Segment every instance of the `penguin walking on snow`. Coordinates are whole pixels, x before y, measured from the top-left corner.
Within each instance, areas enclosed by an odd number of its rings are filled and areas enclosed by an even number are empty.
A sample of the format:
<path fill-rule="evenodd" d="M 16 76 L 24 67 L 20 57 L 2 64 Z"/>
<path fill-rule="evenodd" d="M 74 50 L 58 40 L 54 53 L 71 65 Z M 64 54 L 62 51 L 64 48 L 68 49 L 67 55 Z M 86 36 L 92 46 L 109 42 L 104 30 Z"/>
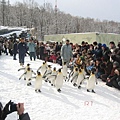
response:
<path fill-rule="evenodd" d="M 43 79 L 41 73 L 39 72 L 37 72 L 37 76 L 31 78 L 31 79 L 35 78 L 35 92 L 41 92 L 42 82 Z"/>
<path fill-rule="evenodd" d="M 79 71 L 79 75 L 78 73 L 77 84 L 79 90 L 81 87 L 82 81 L 85 79 L 84 76 L 83 72 L 80 68 Z"/>
<path fill-rule="evenodd" d="M 63 78 L 64 80 L 63 73 L 62 74 L 61 69 L 59 69 L 58 72 L 55 82 L 55 86 L 58 92 L 61 92 L 61 89 L 63 85 Z"/>
<path fill-rule="evenodd" d="M 87 82 L 87 92 L 90 92 L 90 89 L 94 94 L 95 92 L 94 90 L 95 86 L 95 82 L 97 85 L 97 81 L 95 80 L 97 80 L 95 76 L 95 73 L 96 69 L 94 68 L 92 68 L 90 77 L 89 78 Z"/>
<path fill-rule="evenodd" d="M 75 64 L 74 67 L 71 68 L 69 73 L 68 76 L 68 81 L 69 81 L 71 77 L 72 77 L 74 73 L 76 68 L 78 68 Z"/>
<path fill-rule="evenodd" d="M 73 87 L 74 85 L 76 88 L 77 84 L 76 84 L 79 72 L 78 73 L 78 68 L 75 68 L 74 72 L 73 73 L 71 81 L 73 83 Z"/>
<path fill-rule="evenodd" d="M 45 77 L 45 82 L 49 81 L 48 80 L 49 75 L 50 76 L 52 72 L 51 65 L 48 65 L 48 67 L 43 76 L 44 79 Z M 51 83 L 51 81 L 48 82 Z"/>
<path fill-rule="evenodd" d="M 62 72 L 66 82 L 67 79 L 67 74 L 68 70 L 66 62 L 65 61 L 62 67 Z"/>
<path fill-rule="evenodd" d="M 30 86 L 31 84 L 30 79 L 31 81 L 32 75 L 32 74 L 36 75 L 36 73 L 32 70 L 30 68 L 26 68 L 28 69 L 20 76 L 19 81 L 25 74 L 26 76 L 26 80 L 27 86 Z"/>
<path fill-rule="evenodd" d="M 46 78 L 51 82 L 51 86 L 55 86 L 55 82 L 57 75 L 56 67 L 54 67 L 52 72 L 51 75 Z"/>
<path fill-rule="evenodd" d="M 18 69 L 18 71 L 23 70 L 24 70 L 25 73 L 30 66 L 29 62 L 27 65 L 28 66 Z M 26 80 L 26 73 L 24 76 L 24 80 Z"/>
<path fill-rule="evenodd" d="M 42 66 L 39 67 L 37 71 L 38 73 L 39 71 L 40 70 L 42 77 L 47 69 L 47 63 L 45 62 L 43 62 Z"/>

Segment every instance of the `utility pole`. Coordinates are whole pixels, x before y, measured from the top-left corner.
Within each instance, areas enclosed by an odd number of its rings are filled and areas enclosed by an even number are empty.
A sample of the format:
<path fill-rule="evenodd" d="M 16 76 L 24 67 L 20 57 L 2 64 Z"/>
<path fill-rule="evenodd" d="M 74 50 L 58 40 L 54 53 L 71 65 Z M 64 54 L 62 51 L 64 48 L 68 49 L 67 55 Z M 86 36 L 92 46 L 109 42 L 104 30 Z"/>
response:
<path fill-rule="evenodd" d="M 3 19 L 2 24 L 4 27 L 5 23 L 5 2 L 6 4 L 5 0 L 2 0 L 1 5 L 2 3 L 2 17 Z"/>
<path fill-rule="evenodd" d="M 57 5 L 57 0 L 55 0 L 55 13 L 56 25 L 56 32 L 54 33 L 58 34 L 58 26 L 57 13 L 58 12 Z"/>

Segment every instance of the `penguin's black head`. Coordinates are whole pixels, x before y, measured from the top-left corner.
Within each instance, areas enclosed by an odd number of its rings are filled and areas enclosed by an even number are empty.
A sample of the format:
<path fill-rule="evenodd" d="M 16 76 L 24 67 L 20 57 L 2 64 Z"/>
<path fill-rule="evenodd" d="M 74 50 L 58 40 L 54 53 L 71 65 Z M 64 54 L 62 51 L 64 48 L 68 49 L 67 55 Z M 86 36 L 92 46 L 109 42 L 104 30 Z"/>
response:
<path fill-rule="evenodd" d="M 64 65 L 66 65 L 66 62 L 64 62 Z"/>
<path fill-rule="evenodd" d="M 54 67 L 53 70 L 56 71 L 56 67 Z"/>
<path fill-rule="evenodd" d="M 48 65 L 48 68 L 51 68 L 51 65 Z"/>
<path fill-rule="evenodd" d="M 27 65 L 28 66 L 30 66 L 29 62 Z"/>
<path fill-rule="evenodd" d="M 36 73 L 39 75 L 41 75 L 41 73 L 39 72 Z"/>
<path fill-rule="evenodd" d="M 92 74 L 95 74 L 96 70 L 96 68 L 92 68 L 91 71 Z"/>
<path fill-rule="evenodd" d="M 61 72 L 61 69 L 59 69 L 58 72 Z"/>
<path fill-rule="evenodd" d="M 81 68 L 79 68 L 79 72 L 82 72 Z"/>
<path fill-rule="evenodd" d="M 75 71 L 78 71 L 78 68 L 75 68 Z"/>
<path fill-rule="evenodd" d="M 30 71 L 30 67 L 29 68 L 28 66 L 27 71 Z"/>

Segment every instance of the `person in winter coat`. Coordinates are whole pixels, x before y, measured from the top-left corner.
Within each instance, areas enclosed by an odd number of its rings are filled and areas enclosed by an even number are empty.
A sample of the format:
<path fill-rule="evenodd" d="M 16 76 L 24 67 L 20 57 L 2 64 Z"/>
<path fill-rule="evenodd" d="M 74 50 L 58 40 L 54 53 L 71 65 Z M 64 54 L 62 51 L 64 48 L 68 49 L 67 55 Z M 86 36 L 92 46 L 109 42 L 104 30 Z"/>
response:
<path fill-rule="evenodd" d="M 102 65 L 101 63 L 101 68 L 104 69 L 105 73 L 106 74 L 102 74 L 101 77 L 102 81 L 106 82 L 107 77 L 110 75 L 112 70 L 113 66 L 112 62 L 111 62 L 106 59 L 104 59 Z"/>
<path fill-rule="evenodd" d="M 24 39 L 23 37 L 18 45 L 19 58 L 19 62 L 22 67 L 24 64 L 25 55 L 27 50 L 27 45 Z"/>
<path fill-rule="evenodd" d="M 40 45 L 40 58 L 41 60 L 45 60 L 45 47 L 43 41 Z"/>
<path fill-rule="evenodd" d="M 110 77 L 112 78 L 108 80 L 106 84 L 106 85 L 110 87 L 114 87 L 120 90 L 120 68 L 119 68 L 115 69 L 114 73 L 115 72 L 114 76 Z"/>
<path fill-rule="evenodd" d="M 109 44 L 110 51 L 113 53 L 113 51 L 114 51 L 116 47 L 114 42 L 112 40 Z"/>
<path fill-rule="evenodd" d="M 27 44 L 30 56 L 30 60 L 32 61 L 32 57 L 33 57 L 35 62 L 36 58 L 36 45 L 33 41 L 32 39 L 31 39 L 28 44 L 28 46 Z"/>
<path fill-rule="evenodd" d="M 106 44 L 102 44 L 102 56 L 104 60 L 104 58 L 108 60 L 110 59 L 109 53 L 110 55 L 110 51 Z"/>
<path fill-rule="evenodd" d="M 13 45 L 13 40 L 9 40 L 9 44 L 8 47 L 10 55 L 11 56 L 13 56 L 13 51 L 12 53 Z"/>
<path fill-rule="evenodd" d="M 69 40 L 66 40 L 66 44 L 62 46 L 61 51 L 61 56 L 64 64 L 64 62 L 66 62 L 68 67 L 69 63 L 73 56 L 72 49 L 69 43 Z"/>
<path fill-rule="evenodd" d="M 16 59 L 17 51 L 17 41 L 15 41 L 13 45 L 13 60 L 18 60 Z"/>
<path fill-rule="evenodd" d="M 28 113 L 24 113 L 24 104 L 23 103 L 13 104 L 15 103 L 11 102 L 11 99 L 5 106 L 4 109 L 1 102 L 0 103 L 0 120 L 5 120 L 9 114 L 10 114 L 16 111 L 17 112 L 19 116 L 19 120 L 30 120 L 30 118 Z"/>
<path fill-rule="evenodd" d="M 101 59 L 102 57 L 102 47 L 101 49 L 102 44 L 100 43 L 98 43 L 97 49 L 96 47 L 94 54 L 95 52 L 95 58 L 97 59 Z"/>
<path fill-rule="evenodd" d="M 1 40 L 0 43 L 0 55 L 2 55 L 3 45 Z"/>

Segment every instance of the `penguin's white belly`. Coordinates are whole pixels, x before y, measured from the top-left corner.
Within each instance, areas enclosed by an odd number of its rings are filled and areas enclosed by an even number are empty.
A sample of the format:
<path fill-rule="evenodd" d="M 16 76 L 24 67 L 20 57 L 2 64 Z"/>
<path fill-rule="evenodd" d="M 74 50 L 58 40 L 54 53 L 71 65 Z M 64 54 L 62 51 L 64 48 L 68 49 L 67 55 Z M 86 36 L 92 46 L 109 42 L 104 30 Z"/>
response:
<path fill-rule="evenodd" d="M 73 83 L 76 83 L 77 82 L 78 74 L 76 71 L 73 75 L 72 80 Z"/>
<path fill-rule="evenodd" d="M 62 88 L 63 84 L 63 75 L 59 75 L 56 79 L 55 83 L 55 87 L 58 89 Z"/>
<path fill-rule="evenodd" d="M 84 78 L 83 74 L 79 74 L 78 76 L 77 83 L 78 87 L 80 84 L 84 79 Z"/>
<path fill-rule="evenodd" d="M 40 71 L 42 76 L 43 76 L 46 70 L 47 69 L 43 67 L 43 69 L 42 67 Z"/>
<path fill-rule="evenodd" d="M 32 76 L 32 72 L 27 72 L 26 77 L 26 82 L 27 84 L 31 82 L 29 80 Z"/>
<path fill-rule="evenodd" d="M 42 85 L 42 78 L 36 78 L 35 85 L 35 89 L 41 89 Z"/>
<path fill-rule="evenodd" d="M 87 89 L 94 89 L 95 87 L 95 75 L 92 76 L 91 75 L 87 83 Z"/>
<path fill-rule="evenodd" d="M 64 68 L 62 71 L 64 77 L 68 76 L 67 75 L 67 68 Z"/>

